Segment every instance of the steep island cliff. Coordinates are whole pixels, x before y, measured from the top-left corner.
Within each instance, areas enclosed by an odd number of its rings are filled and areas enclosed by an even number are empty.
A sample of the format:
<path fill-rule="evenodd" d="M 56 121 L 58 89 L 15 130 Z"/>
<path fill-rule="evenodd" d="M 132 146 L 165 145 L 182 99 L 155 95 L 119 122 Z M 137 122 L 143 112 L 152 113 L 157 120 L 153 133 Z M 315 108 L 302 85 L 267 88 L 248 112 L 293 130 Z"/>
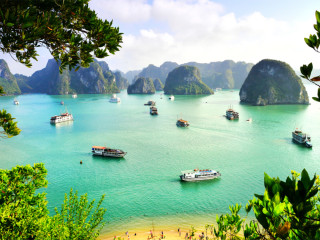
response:
<path fill-rule="evenodd" d="M 193 66 L 180 66 L 175 69 L 169 73 L 165 83 L 164 92 L 165 94 L 188 95 L 198 95 L 213 94 L 213 91 L 206 84 L 201 81 L 200 72 L 198 68 Z"/>
<path fill-rule="evenodd" d="M 287 63 L 274 60 L 265 59 L 256 64 L 251 70 L 243 85 L 242 86 L 239 94 L 241 102 L 261 106 L 273 104 L 309 104 L 309 99 L 305 88 L 301 80 Z"/>

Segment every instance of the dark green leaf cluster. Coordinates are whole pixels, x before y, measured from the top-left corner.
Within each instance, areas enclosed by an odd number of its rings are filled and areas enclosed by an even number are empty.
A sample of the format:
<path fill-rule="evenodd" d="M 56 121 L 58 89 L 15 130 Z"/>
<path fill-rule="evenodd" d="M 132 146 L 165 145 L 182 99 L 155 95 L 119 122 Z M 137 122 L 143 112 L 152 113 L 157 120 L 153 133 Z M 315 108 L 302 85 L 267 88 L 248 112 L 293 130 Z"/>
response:
<path fill-rule="evenodd" d="M 12 121 L 16 118 L 12 118 L 11 114 L 6 112 L 5 108 L 4 110 L 0 110 L 0 127 L 2 127 L 4 131 L 0 131 L 0 137 L 7 137 L 9 138 L 15 136 L 19 134 L 21 130 L 17 127 L 17 122 Z"/>
<path fill-rule="evenodd" d="M 304 38 L 305 41 L 308 46 L 313 49 L 317 52 L 319 53 L 320 39 L 320 12 L 318 11 L 315 12 L 316 20 L 316 24 L 314 24 L 314 29 L 316 30 L 316 34 L 310 34 L 309 38 Z M 300 67 L 301 77 L 306 79 L 319 87 L 318 92 L 318 97 L 313 97 L 314 100 L 320 102 L 320 85 L 315 82 L 320 81 L 320 76 L 318 76 L 311 78 L 313 67 L 312 63 L 307 64 L 309 65 L 304 65 Z"/>
<path fill-rule="evenodd" d="M 94 11 L 89 8 L 88 4 L 89 0 L 65 0 L 49 1 L 41 0 L 37 1 L 27 0 L 5 0 L 1 2 L 0 17 L 0 48 L 2 52 L 14 54 L 18 61 L 24 64 L 28 67 L 32 66 L 30 59 L 37 59 L 38 54 L 35 47 L 46 47 L 53 56 L 55 60 L 61 62 L 60 68 L 60 72 L 68 66 L 70 70 L 76 66 L 76 71 L 79 66 L 88 67 L 93 60 L 93 55 L 98 58 L 103 58 L 118 51 L 122 40 L 122 35 L 117 27 L 113 27 L 111 22 L 99 19 Z"/>
<path fill-rule="evenodd" d="M 95 207 L 94 200 L 89 203 L 87 195 L 78 196 L 77 192 L 70 191 L 69 195 L 66 194 L 64 202 L 61 206 L 61 210 L 55 209 L 56 214 L 51 217 L 48 215 L 47 202 L 45 198 L 46 194 L 44 192 L 38 193 L 41 188 L 46 187 L 48 183 L 46 179 L 47 171 L 42 163 L 31 165 L 23 166 L 17 166 L 10 170 L 0 170 L 0 233 L 1 239 L 96 239 L 99 235 L 99 233 L 104 224 L 103 219 L 106 209 L 101 207 L 104 195 Z"/>
<path fill-rule="evenodd" d="M 248 213 L 253 209 L 256 219 L 244 224 L 244 220 L 239 217 L 238 213 L 241 207 L 240 205 L 230 206 L 231 215 L 227 214 L 225 215 L 217 216 L 217 229 L 214 229 L 215 236 L 219 239 L 240 239 L 239 231 L 242 225 L 244 239 L 287 239 L 289 240 L 320 239 L 320 205 L 318 191 L 319 193 L 319 178 L 315 175 L 310 179 L 308 172 L 304 169 L 301 174 L 301 179 L 299 179 L 299 174 L 292 170 L 292 177 L 287 177 L 286 181 L 282 181 L 278 178 L 272 178 L 265 174 L 264 179 L 265 191 L 263 195 L 255 194 L 255 198 L 249 201 L 245 208 Z"/>

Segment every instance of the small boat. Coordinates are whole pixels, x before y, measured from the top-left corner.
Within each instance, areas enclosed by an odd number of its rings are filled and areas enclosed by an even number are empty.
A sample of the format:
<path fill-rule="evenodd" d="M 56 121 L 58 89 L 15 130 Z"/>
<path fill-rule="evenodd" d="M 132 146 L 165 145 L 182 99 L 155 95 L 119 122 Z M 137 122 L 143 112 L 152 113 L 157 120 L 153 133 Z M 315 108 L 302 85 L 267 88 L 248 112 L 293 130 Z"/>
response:
<path fill-rule="evenodd" d="M 19 105 L 19 101 L 16 99 L 15 98 L 13 102 L 14 104 L 15 105 Z"/>
<path fill-rule="evenodd" d="M 122 158 L 128 153 L 118 149 L 112 149 L 107 147 L 97 146 L 92 146 L 92 151 L 93 155 L 108 157 Z"/>
<path fill-rule="evenodd" d="M 72 98 L 77 98 L 77 94 L 75 92 L 73 95 L 72 93 Z"/>
<path fill-rule="evenodd" d="M 172 94 L 169 98 L 169 100 L 174 101 L 175 98 Z"/>
<path fill-rule="evenodd" d="M 312 148 L 311 137 L 307 135 L 308 134 L 302 132 L 301 130 L 297 129 L 293 132 L 292 133 L 292 140 L 297 143 L 304 145 L 308 148 Z"/>
<path fill-rule="evenodd" d="M 176 123 L 177 126 L 180 127 L 188 127 L 190 124 L 189 125 L 188 121 L 182 119 L 178 119 Z"/>
<path fill-rule="evenodd" d="M 229 120 L 238 120 L 239 118 L 239 113 L 234 111 L 231 107 L 227 110 L 226 111 L 226 118 Z"/>
<path fill-rule="evenodd" d="M 64 105 L 64 102 L 62 101 L 59 103 L 62 105 Z"/>
<path fill-rule="evenodd" d="M 155 106 L 156 104 L 156 102 L 149 100 L 151 101 L 149 101 L 143 105 L 147 106 Z"/>
<path fill-rule="evenodd" d="M 222 90 L 222 88 L 216 88 L 215 91 L 217 92 Z"/>
<path fill-rule="evenodd" d="M 180 175 L 180 180 L 183 181 L 192 182 L 196 181 L 209 180 L 213 179 L 218 178 L 221 176 L 221 173 L 218 171 L 213 170 L 209 169 L 200 170 L 198 169 L 193 169 L 195 170 L 191 170 L 181 171 L 182 175 Z"/>
<path fill-rule="evenodd" d="M 252 122 L 252 118 L 250 118 L 245 121 L 249 122 Z"/>
<path fill-rule="evenodd" d="M 153 115 L 158 115 L 157 108 L 153 106 L 151 107 L 150 108 L 150 114 Z"/>
<path fill-rule="evenodd" d="M 112 94 L 112 96 L 109 101 L 109 102 L 114 103 L 120 103 L 121 101 L 121 99 L 120 98 L 115 95 L 117 94 Z"/>
<path fill-rule="evenodd" d="M 73 117 L 72 114 L 71 114 L 67 112 L 65 113 L 60 114 L 62 115 L 58 115 L 51 117 L 50 122 L 51 124 L 55 124 L 69 121 L 73 121 Z"/>

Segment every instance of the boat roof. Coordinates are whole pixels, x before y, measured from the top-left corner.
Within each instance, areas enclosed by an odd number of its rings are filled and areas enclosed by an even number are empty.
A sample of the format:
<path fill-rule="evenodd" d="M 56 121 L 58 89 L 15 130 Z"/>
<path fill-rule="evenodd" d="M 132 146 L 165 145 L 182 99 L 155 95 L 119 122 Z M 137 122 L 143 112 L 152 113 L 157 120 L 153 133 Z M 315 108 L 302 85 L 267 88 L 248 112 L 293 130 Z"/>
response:
<path fill-rule="evenodd" d="M 185 170 L 180 172 L 183 174 L 188 173 L 203 172 L 213 172 L 213 173 L 217 172 L 217 171 L 209 169 L 204 169 L 202 170 L 196 169 L 192 170 Z"/>
<path fill-rule="evenodd" d="M 186 122 L 187 124 L 188 121 L 181 119 L 177 120 L 181 122 Z"/>
<path fill-rule="evenodd" d="M 106 147 L 98 146 L 92 146 L 92 148 L 99 149 L 106 149 Z"/>

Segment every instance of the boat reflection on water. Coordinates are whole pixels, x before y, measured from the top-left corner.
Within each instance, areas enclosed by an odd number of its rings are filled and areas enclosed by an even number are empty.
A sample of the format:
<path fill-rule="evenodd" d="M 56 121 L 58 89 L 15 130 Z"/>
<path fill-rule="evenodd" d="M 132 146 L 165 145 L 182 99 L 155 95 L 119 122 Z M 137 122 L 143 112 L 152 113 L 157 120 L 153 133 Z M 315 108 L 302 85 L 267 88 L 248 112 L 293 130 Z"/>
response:
<path fill-rule="evenodd" d="M 67 121 L 65 122 L 61 122 L 58 124 L 54 124 L 56 125 L 50 124 L 50 125 L 56 128 L 68 127 L 69 125 L 69 127 L 73 126 L 73 121 Z"/>

